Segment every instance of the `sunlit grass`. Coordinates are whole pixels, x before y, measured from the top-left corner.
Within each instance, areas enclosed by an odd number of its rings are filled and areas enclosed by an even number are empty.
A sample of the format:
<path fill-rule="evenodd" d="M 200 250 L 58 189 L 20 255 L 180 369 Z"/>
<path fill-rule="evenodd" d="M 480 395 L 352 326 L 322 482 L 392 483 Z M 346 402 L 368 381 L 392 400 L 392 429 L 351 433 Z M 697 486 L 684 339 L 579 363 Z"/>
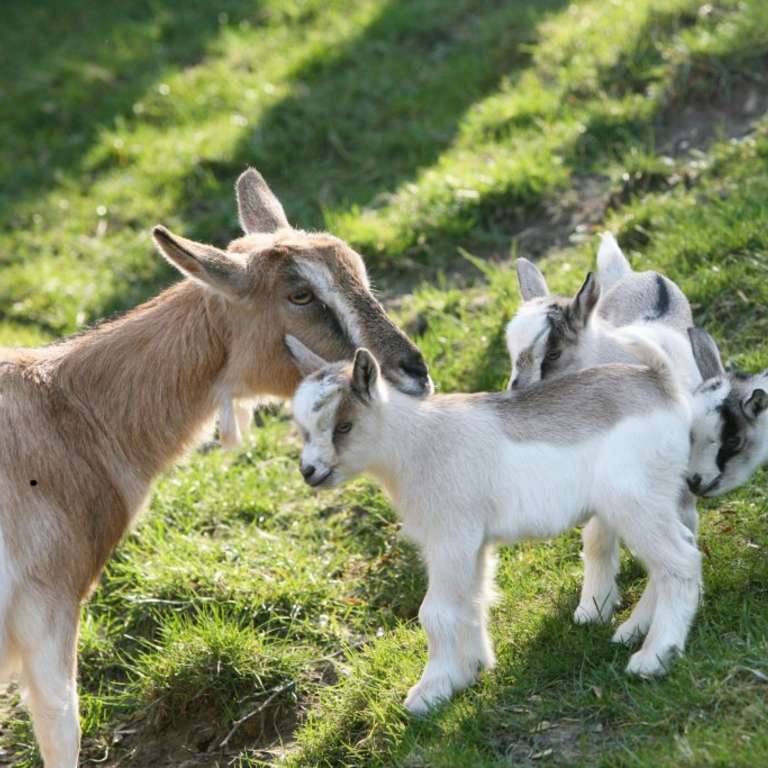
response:
<path fill-rule="evenodd" d="M 663 155 L 661 117 L 684 104 L 714 98 L 739 78 L 764 86 L 768 22 L 764 2 L 645 0 L 638 2 L 350 2 L 224 0 L 173 5 L 160 1 L 67 3 L 38 5 L 0 30 L 0 110 L 0 344 L 38 344 L 140 301 L 172 278 L 150 245 L 148 230 L 158 219 L 186 234 L 222 244 L 237 231 L 231 185 L 249 162 L 266 173 L 296 225 L 329 227 L 365 252 L 378 283 L 391 289 L 404 277 L 417 289 L 399 299 L 397 318 L 413 330 L 441 391 L 499 389 L 508 375 L 502 332 L 518 301 L 514 272 L 496 259 L 509 256 L 511 236 L 578 179 L 592 174 L 617 195 L 605 218 L 638 268 L 661 268 L 691 296 L 697 319 L 720 338 L 726 357 L 751 370 L 767 365 L 768 137 L 764 123 L 751 138 L 680 158 Z M 410 721 L 399 705 L 425 660 L 425 641 L 415 619 L 425 584 L 417 553 L 399 537 L 395 514 L 379 490 L 367 480 L 317 495 L 306 489 L 296 468 L 299 443 L 285 413 L 265 412 L 241 450 L 193 455 L 158 481 L 149 510 L 112 560 L 84 617 L 79 657 L 86 758 L 121 755 L 128 765 L 152 765 L 183 736 L 200 765 L 262 765 L 283 758 L 295 766 L 599 765 L 603 766 L 760 765 L 768 757 L 764 679 L 768 631 L 765 478 L 704 508 L 705 596 L 686 657 L 663 682 L 642 683 L 623 676 L 628 650 L 610 645 L 610 629 L 573 626 L 581 570 L 577 534 L 504 550 L 499 577 L 502 598 L 492 621 L 500 665 L 470 690 L 422 722 Z M 554 290 L 573 292 L 594 260 L 595 237 L 552 254 L 542 265 Z M 19 711 L 9 738 L 21 766 L 37 765 L 27 718 Z M 641 569 L 626 555 L 621 579 L 628 609 L 644 586 Z M 223 749 L 218 746 L 241 718 L 248 716 Z"/>

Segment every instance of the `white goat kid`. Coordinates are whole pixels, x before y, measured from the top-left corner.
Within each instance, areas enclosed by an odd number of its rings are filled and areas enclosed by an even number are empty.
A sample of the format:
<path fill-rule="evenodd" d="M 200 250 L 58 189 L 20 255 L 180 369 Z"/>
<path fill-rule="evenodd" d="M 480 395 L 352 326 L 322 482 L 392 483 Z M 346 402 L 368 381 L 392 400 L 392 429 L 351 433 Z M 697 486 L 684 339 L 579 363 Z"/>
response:
<path fill-rule="evenodd" d="M 496 543 L 554 536 L 582 522 L 587 509 L 618 531 L 651 573 L 657 586 L 651 628 L 640 651 L 633 654 L 626 671 L 644 676 L 662 674 L 673 656 L 682 652 L 699 596 L 700 558 L 693 535 L 680 521 L 677 506 L 689 453 L 690 406 L 664 353 L 633 337 L 626 340 L 646 365 L 618 364 L 591 368 L 516 392 L 443 395 L 417 399 L 398 393 L 381 377 L 376 359 L 365 349 L 358 350 L 353 363 L 325 363 L 290 336 L 286 341 L 306 379 L 300 384 L 293 401 L 294 416 L 305 442 L 300 467 L 306 482 L 314 487 L 336 485 L 362 472 L 380 480 L 403 519 L 403 532 L 419 545 L 426 561 L 430 587 L 418 615 L 428 637 L 429 660 L 420 682 L 410 690 L 405 703 L 410 712 L 421 713 L 474 681 L 478 668 L 493 666 L 494 658 L 486 627 Z"/>
<path fill-rule="evenodd" d="M 681 290 L 669 279 L 655 272 L 634 272 L 612 235 L 607 233 L 602 236 L 598 257 L 598 277 L 590 273 L 574 299 L 549 294 L 545 279 L 538 267 L 524 259 L 518 259 L 516 266 L 523 304 L 507 327 L 507 344 L 512 364 L 509 387 L 519 389 L 536 382 L 604 363 L 636 362 L 636 358 L 622 341 L 622 333 L 629 332 L 661 347 L 669 357 L 684 389 L 690 392 L 702 381 L 686 331 L 693 323 L 690 305 Z M 576 623 L 607 622 L 621 600 L 616 579 L 619 567 L 619 541 L 615 531 L 609 530 L 599 516 L 594 516 L 585 527 L 583 533 L 584 580 L 579 604 L 574 614 Z M 654 585 L 649 581 L 649 586 L 630 617 L 613 635 L 616 642 L 628 643 L 638 638 L 648 630 L 653 612 Z M 680 498 L 680 515 L 695 534 L 697 526 L 695 499 L 683 489 Z"/>

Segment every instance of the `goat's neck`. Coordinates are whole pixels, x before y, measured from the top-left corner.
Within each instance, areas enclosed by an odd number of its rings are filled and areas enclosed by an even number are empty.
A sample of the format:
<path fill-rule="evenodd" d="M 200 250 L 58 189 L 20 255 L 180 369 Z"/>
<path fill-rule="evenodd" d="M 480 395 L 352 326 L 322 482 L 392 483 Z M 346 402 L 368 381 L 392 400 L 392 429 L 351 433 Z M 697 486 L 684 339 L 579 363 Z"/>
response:
<path fill-rule="evenodd" d="M 111 464 L 126 467 L 137 477 L 149 481 L 177 457 L 211 418 L 216 407 L 216 383 L 227 361 L 227 333 L 220 300 L 190 280 L 175 286 L 121 318 L 53 348 L 57 382 L 69 398 L 78 402 L 94 430 L 114 454 Z"/>
<path fill-rule="evenodd" d="M 422 449 L 421 441 L 428 433 L 427 427 L 430 417 L 429 400 L 410 397 L 390 388 L 388 401 L 380 414 L 374 452 L 367 469 L 368 473 L 380 481 L 392 499 L 397 500 L 414 472 L 420 466 L 419 455 Z"/>

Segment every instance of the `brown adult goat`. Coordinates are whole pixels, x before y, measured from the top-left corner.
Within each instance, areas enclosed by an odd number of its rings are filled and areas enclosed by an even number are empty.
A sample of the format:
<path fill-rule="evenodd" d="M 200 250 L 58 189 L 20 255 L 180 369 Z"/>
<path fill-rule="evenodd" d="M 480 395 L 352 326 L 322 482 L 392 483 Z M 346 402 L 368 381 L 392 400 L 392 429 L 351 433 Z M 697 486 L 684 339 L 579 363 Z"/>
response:
<path fill-rule="evenodd" d="M 80 603 L 90 592 L 110 554 L 146 500 L 152 480 L 190 445 L 218 408 L 224 407 L 228 432 L 237 431 L 232 403 L 240 398 L 264 395 L 290 396 L 301 378 L 283 342 L 291 334 L 325 359 L 351 358 L 357 346 L 369 346 L 383 363 L 386 377 L 401 391 L 419 395 L 432 389 L 421 353 L 392 322 L 370 292 L 362 257 L 334 236 L 291 229 L 281 205 L 257 171 L 247 169 L 236 184 L 239 213 L 245 236 L 233 241 L 225 251 L 176 236 L 163 227 L 154 228 L 154 240 L 164 256 L 188 278 L 120 318 L 45 348 L 0 350 L 0 661 L 5 675 L 20 674 L 46 768 L 76 768 L 79 749 L 76 649 Z"/>

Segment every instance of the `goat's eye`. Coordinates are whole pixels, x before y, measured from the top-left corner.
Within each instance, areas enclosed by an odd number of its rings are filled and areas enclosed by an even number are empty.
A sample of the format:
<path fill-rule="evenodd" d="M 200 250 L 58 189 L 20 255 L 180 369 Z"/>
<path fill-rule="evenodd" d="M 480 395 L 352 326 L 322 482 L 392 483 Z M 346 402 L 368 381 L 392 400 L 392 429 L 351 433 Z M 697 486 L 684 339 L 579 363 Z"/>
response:
<path fill-rule="evenodd" d="M 737 436 L 730 436 L 724 443 L 725 447 L 731 450 L 737 450 L 741 448 L 743 442 L 741 437 Z"/>
<path fill-rule="evenodd" d="M 560 358 L 562 352 L 559 350 L 552 350 L 545 355 L 545 359 L 550 362 L 554 361 Z"/>
<path fill-rule="evenodd" d="M 352 422 L 345 422 L 336 426 L 335 430 L 334 430 L 336 434 L 345 434 L 349 433 L 352 427 Z"/>
<path fill-rule="evenodd" d="M 288 296 L 290 302 L 297 305 L 306 305 L 310 303 L 314 300 L 314 296 L 312 292 L 308 290 L 300 290 Z"/>

